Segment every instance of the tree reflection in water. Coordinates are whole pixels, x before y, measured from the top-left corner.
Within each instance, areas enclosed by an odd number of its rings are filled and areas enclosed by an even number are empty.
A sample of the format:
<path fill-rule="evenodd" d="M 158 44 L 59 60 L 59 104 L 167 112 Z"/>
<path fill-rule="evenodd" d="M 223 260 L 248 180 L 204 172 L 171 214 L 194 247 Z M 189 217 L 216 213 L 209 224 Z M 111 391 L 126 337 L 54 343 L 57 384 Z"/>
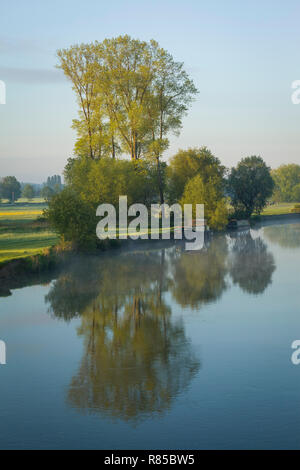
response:
<path fill-rule="evenodd" d="M 167 265 L 165 251 L 142 253 L 106 259 L 103 263 L 89 261 L 88 271 L 93 270 L 94 276 L 98 277 L 98 295 L 94 296 L 94 288 L 90 286 L 87 289 L 92 301 L 86 306 L 87 296 L 78 303 L 78 309 L 71 301 L 73 313 L 81 313 L 81 324 L 77 333 L 84 338 L 84 353 L 79 370 L 73 378 L 69 388 L 67 400 L 70 405 L 83 412 L 98 412 L 117 418 L 135 421 L 152 413 L 160 413 L 169 408 L 175 397 L 185 389 L 199 368 L 200 364 L 185 334 L 183 323 L 172 319 L 170 307 L 166 304 L 163 294 L 168 286 Z M 68 274 L 57 280 L 47 298 L 51 305 L 52 311 L 62 318 L 64 312 L 59 303 L 64 287 L 71 284 L 73 294 L 77 282 L 82 285 L 85 278 L 81 270 L 81 278 Z M 70 303 L 64 303 L 66 318 L 70 318 Z"/>
<path fill-rule="evenodd" d="M 208 303 L 217 301 L 229 286 L 227 279 L 228 275 L 245 291 L 257 294 L 263 292 L 271 281 L 275 266 L 273 257 L 261 239 L 252 240 L 250 233 L 237 234 L 231 248 L 226 236 L 212 237 L 201 252 L 184 252 L 176 245 L 169 249 L 164 249 L 98 257 L 86 257 L 79 259 L 54 282 L 45 300 L 50 304 L 50 310 L 55 316 L 68 321 L 75 316 L 80 316 L 82 322 L 77 332 L 84 340 L 84 352 L 80 366 L 69 387 L 67 398 L 69 404 L 82 412 L 96 413 L 135 422 L 149 415 L 162 412 L 170 408 L 175 397 L 183 392 L 200 368 L 200 362 L 186 336 L 183 322 L 172 318 L 171 307 L 167 304 L 165 292 L 171 293 L 173 301 L 182 306 L 198 309 Z"/>
<path fill-rule="evenodd" d="M 268 251 L 267 246 L 261 238 L 252 239 L 250 231 L 243 233 L 239 233 L 235 238 L 229 262 L 231 277 L 234 284 L 238 284 L 245 292 L 252 294 L 262 294 L 271 283 L 273 273 L 276 269 L 275 262 L 273 255 Z"/>
<path fill-rule="evenodd" d="M 285 224 L 281 225 L 264 227 L 264 234 L 267 239 L 272 242 L 275 243 L 284 248 L 289 248 L 291 249 L 300 247 L 300 223 L 290 224 Z"/>
<path fill-rule="evenodd" d="M 207 242 L 204 250 L 187 252 L 183 251 L 174 256 L 172 262 L 173 281 L 171 287 L 172 294 L 177 303 L 184 307 L 190 307 L 194 309 L 198 309 L 203 305 L 217 300 L 221 297 L 227 286 L 225 278 L 227 273 L 227 261 L 228 251 L 227 242 L 225 236 L 218 236 Z"/>

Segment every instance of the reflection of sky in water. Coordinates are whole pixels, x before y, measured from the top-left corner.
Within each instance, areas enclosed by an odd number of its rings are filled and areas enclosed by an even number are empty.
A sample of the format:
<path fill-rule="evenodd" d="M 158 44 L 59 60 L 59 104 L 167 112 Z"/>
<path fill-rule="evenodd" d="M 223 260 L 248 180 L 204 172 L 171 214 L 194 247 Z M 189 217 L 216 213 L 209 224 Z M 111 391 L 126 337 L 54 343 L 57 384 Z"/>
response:
<path fill-rule="evenodd" d="M 0 338 L 7 342 L 7 366 L 0 367 L 0 413 L 1 447 L 134 448 L 299 448 L 298 436 L 300 423 L 299 368 L 291 364 L 291 342 L 300 338 L 299 293 L 300 223 L 269 226 L 225 237 L 215 237 L 202 253 L 189 253 L 181 250 L 181 245 L 164 250 L 158 247 L 147 251 L 139 249 L 134 253 L 76 260 L 51 283 L 13 290 L 11 297 L 0 299 Z"/>

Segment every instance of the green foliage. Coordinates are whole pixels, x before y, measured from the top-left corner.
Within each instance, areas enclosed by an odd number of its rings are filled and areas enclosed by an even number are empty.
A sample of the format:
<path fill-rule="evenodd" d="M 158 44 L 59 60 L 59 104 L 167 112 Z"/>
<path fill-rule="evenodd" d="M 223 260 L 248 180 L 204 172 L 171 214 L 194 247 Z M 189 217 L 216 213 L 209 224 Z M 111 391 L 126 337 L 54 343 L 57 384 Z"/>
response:
<path fill-rule="evenodd" d="M 248 218 L 254 213 L 259 215 L 267 203 L 268 198 L 272 195 L 274 187 L 274 183 L 270 173 L 270 169 L 265 163 L 261 157 L 252 156 L 243 159 L 239 162 L 236 168 L 232 168 L 228 180 L 228 190 L 232 200 L 232 204 L 235 210 L 235 216 L 238 218 Z"/>
<path fill-rule="evenodd" d="M 226 226 L 228 222 L 228 215 L 227 202 L 223 195 L 222 179 L 218 176 L 211 176 L 208 180 L 204 180 L 201 174 L 197 174 L 187 182 L 181 202 L 182 205 L 187 204 L 193 204 L 193 215 L 195 218 L 196 204 L 205 204 L 205 219 L 207 220 L 209 227 L 215 230 L 223 230 Z"/>
<path fill-rule="evenodd" d="M 86 248 L 96 248 L 96 212 L 94 207 L 80 197 L 80 195 L 70 188 L 65 188 L 60 193 L 53 196 L 50 201 L 48 210 L 44 211 L 46 216 L 52 226 L 61 236 L 65 241 L 73 243 L 75 248 L 81 249 Z"/>
<path fill-rule="evenodd" d="M 163 175 L 160 161 L 163 152 L 169 145 L 168 135 L 172 132 L 178 134 L 182 124 L 182 120 L 197 90 L 185 71 L 182 63 L 175 62 L 172 56 L 154 41 L 147 42 L 133 39 L 126 35 L 98 42 L 78 45 L 58 51 L 59 66 L 72 83 L 79 103 L 79 116 L 72 124 L 77 133 L 77 139 L 74 150 L 76 156 L 97 159 L 109 157 L 115 158 L 119 154 L 127 154 L 135 161 L 149 156 L 154 158 L 156 166 L 156 177 L 162 204 L 164 200 Z"/>
<path fill-rule="evenodd" d="M 21 193 L 21 186 L 20 184 L 14 176 L 6 176 L 1 180 L 0 185 L 0 197 L 4 199 L 8 199 L 10 202 L 16 200 L 20 197 Z"/>
<path fill-rule="evenodd" d="M 119 196 L 123 195 L 127 195 L 128 199 L 128 204 L 132 204 L 136 202 L 142 203 L 148 206 L 153 202 L 156 202 L 158 191 L 155 165 L 149 160 L 133 161 L 113 159 L 107 157 L 97 160 L 93 160 L 89 158 L 80 158 L 69 160 L 68 166 L 65 173 L 68 183 L 80 196 L 82 200 L 92 205 L 96 208 L 100 203 L 109 203 L 117 207 L 119 203 Z"/>
<path fill-rule="evenodd" d="M 182 119 L 197 90 L 185 71 L 182 63 L 175 62 L 171 55 L 154 41 L 147 42 L 134 39 L 127 35 L 98 42 L 78 45 L 58 51 L 59 66 L 71 82 L 79 103 L 79 119 L 73 121 L 73 126 L 77 132 L 78 138 L 75 148 L 77 155 L 99 158 L 111 155 L 115 157 L 119 151 L 130 155 L 132 159 L 136 160 L 149 151 L 149 145 L 158 140 L 164 139 L 169 131 L 178 132 Z"/>
<path fill-rule="evenodd" d="M 201 148 L 191 148 L 187 150 L 180 150 L 176 155 L 171 158 L 168 173 L 168 197 L 171 202 L 178 202 L 182 196 L 186 185 L 189 180 L 193 178 L 196 174 L 200 174 L 204 183 L 205 183 L 211 178 L 216 178 L 221 181 L 225 172 L 225 167 L 222 166 L 220 160 L 214 156 L 212 154 L 205 146 Z"/>
<path fill-rule="evenodd" d="M 273 198 L 277 202 L 289 202 L 300 201 L 300 165 L 294 164 L 289 164 L 285 165 L 281 165 L 278 169 L 272 171 L 272 176 L 274 180 L 275 184 L 275 188 Z"/>
<path fill-rule="evenodd" d="M 33 198 L 35 193 L 34 194 L 34 189 L 32 185 L 28 184 L 26 184 L 23 189 L 22 193 L 22 197 L 25 198 L 29 199 L 29 200 Z"/>

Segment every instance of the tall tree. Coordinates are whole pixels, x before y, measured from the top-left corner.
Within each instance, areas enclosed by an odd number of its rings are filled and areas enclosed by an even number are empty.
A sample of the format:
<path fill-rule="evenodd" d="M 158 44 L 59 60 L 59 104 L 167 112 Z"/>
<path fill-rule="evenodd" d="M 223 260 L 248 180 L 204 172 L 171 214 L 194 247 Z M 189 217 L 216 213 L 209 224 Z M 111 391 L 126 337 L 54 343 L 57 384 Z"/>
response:
<path fill-rule="evenodd" d="M 35 193 L 34 194 L 34 189 L 32 185 L 28 184 L 26 184 L 23 189 L 22 192 L 22 197 L 29 199 L 31 199 L 33 198 Z"/>
<path fill-rule="evenodd" d="M 274 180 L 275 184 L 274 199 L 278 202 L 300 202 L 300 165 L 294 164 L 288 164 L 286 165 L 282 165 L 277 169 L 272 171 L 272 176 Z"/>
<path fill-rule="evenodd" d="M 270 169 L 261 157 L 257 156 L 252 156 L 243 159 L 239 162 L 236 168 L 232 168 L 228 180 L 228 188 L 232 201 L 232 202 L 237 214 L 243 217 L 250 217 L 253 213 L 260 214 L 262 210 L 265 206 L 269 197 L 272 195 L 274 187 L 274 182 L 271 175 Z"/>
<path fill-rule="evenodd" d="M 14 176 L 5 176 L 0 183 L 0 197 L 7 199 L 10 201 L 14 201 L 20 197 L 21 193 L 21 185 Z"/>
<path fill-rule="evenodd" d="M 158 184 L 161 202 L 164 202 L 163 187 L 164 179 L 160 160 L 164 151 L 169 145 L 168 136 L 170 132 L 179 133 L 183 117 L 197 90 L 185 71 L 182 63 L 175 62 L 171 55 L 154 41 L 147 42 L 133 39 L 127 35 L 89 44 L 81 45 L 58 51 L 59 66 L 72 82 L 80 105 L 79 118 L 73 122 L 78 138 L 75 147 L 77 155 L 88 155 L 93 159 L 109 155 L 115 157 L 117 153 L 128 154 L 134 162 L 143 157 L 152 159 L 156 162 Z"/>

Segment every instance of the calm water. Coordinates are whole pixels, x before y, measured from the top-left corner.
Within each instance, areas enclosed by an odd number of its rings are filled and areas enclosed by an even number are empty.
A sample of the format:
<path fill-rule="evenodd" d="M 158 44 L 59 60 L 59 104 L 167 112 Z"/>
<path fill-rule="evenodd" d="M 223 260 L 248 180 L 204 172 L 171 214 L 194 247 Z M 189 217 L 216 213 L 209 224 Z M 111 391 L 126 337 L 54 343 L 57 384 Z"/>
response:
<path fill-rule="evenodd" d="M 7 343 L 7 366 L 0 366 L 0 448 L 46 448 L 161 449 L 300 448 L 300 366 L 293 365 L 291 343 L 300 337 L 300 286 L 299 277 L 300 255 L 300 223 L 270 226 L 225 237 L 215 237 L 202 252 L 184 252 L 181 246 L 151 245 L 149 250 L 141 247 L 134 252 L 76 259 L 52 281 L 11 291 L 12 295 L 0 299 L 0 338 Z"/>

